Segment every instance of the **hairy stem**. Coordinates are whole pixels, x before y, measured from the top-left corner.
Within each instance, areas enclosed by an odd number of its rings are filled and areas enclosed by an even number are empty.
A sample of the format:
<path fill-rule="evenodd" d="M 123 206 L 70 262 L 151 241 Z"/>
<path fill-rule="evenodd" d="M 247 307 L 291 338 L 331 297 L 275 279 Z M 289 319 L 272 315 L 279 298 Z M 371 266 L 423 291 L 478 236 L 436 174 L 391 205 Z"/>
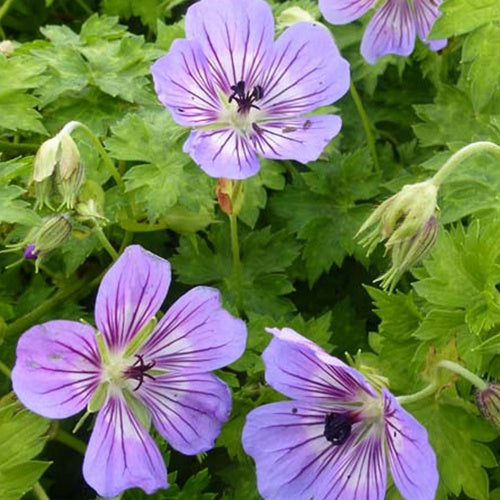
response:
<path fill-rule="evenodd" d="M 438 387 L 436 383 L 432 383 L 420 391 L 413 394 L 400 396 L 396 398 L 400 404 L 408 404 L 425 398 L 431 395 L 436 391 Z"/>
<path fill-rule="evenodd" d="M 480 141 L 467 145 L 452 155 L 433 177 L 431 182 L 437 187 L 439 187 L 455 168 L 466 159 L 478 153 L 487 152 L 495 153 L 500 156 L 500 146 L 488 141 Z"/>
<path fill-rule="evenodd" d="M 94 229 L 95 232 L 101 244 L 111 257 L 113 261 L 117 260 L 118 256 L 118 254 L 103 231 L 101 227 L 96 225 Z"/>
<path fill-rule="evenodd" d="M 380 167 L 376 150 L 375 141 L 374 136 L 372 131 L 373 127 L 365 110 L 363 106 L 362 101 L 353 83 L 351 81 L 350 86 L 350 93 L 353 100 L 357 109 L 359 115 L 361 119 L 366 138 L 367 144 L 371 154 L 375 172 L 380 172 Z"/>
<path fill-rule="evenodd" d="M 481 391 L 487 389 L 488 385 L 485 381 L 462 366 L 457 363 L 447 360 L 443 360 L 437 363 L 438 368 L 443 368 L 453 372 L 461 376 L 467 380 L 473 385 L 477 387 Z"/>
<path fill-rule="evenodd" d="M 32 491 L 35 497 L 39 500 L 50 500 L 49 496 L 47 494 L 39 482 L 36 482 L 33 486 Z"/>
<path fill-rule="evenodd" d="M 233 270 L 232 268 L 234 282 L 236 287 L 237 299 L 236 305 L 239 312 L 243 311 L 242 310 L 242 299 L 241 266 L 239 242 L 238 232 L 238 228 L 237 215 L 233 214 L 229 214 L 230 225 L 231 247 L 232 251 L 233 265 Z"/>
<path fill-rule="evenodd" d="M 85 443 L 71 434 L 58 427 L 54 436 L 53 435 L 53 440 L 57 441 L 65 445 L 79 453 L 83 455 L 85 454 L 87 448 Z"/>

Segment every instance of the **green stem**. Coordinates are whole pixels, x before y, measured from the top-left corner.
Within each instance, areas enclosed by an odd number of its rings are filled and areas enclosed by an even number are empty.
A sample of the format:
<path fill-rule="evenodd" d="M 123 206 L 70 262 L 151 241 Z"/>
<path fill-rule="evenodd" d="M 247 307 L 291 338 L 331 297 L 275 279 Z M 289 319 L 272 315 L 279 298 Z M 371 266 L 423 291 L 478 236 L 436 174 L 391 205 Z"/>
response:
<path fill-rule="evenodd" d="M 85 443 L 71 434 L 63 430 L 59 427 L 56 432 L 55 437 L 54 435 L 53 440 L 57 441 L 65 445 L 83 455 L 85 454 L 87 448 Z"/>
<path fill-rule="evenodd" d="M 11 371 L 6 364 L 1 361 L 0 362 L 0 372 L 2 372 L 6 377 L 10 379 L 11 375 Z"/>
<path fill-rule="evenodd" d="M 86 3 L 82 0 L 77 0 L 77 2 L 80 6 L 88 15 L 92 15 L 94 13 Z"/>
<path fill-rule="evenodd" d="M 239 244 L 238 229 L 237 215 L 233 214 L 229 214 L 230 225 L 231 247 L 232 251 L 233 263 L 233 270 L 232 268 L 234 282 L 236 287 L 237 297 L 237 302 L 236 304 L 238 311 L 242 312 L 242 300 L 241 277 L 241 265 Z"/>
<path fill-rule="evenodd" d="M 365 110 L 361 99 L 357 90 L 352 82 L 350 84 L 350 93 L 353 100 L 357 109 L 359 115 L 361 119 L 366 138 L 367 144 L 371 154 L 375 171 L 380 173 L 380 167 L 376 150 L 375 141 L 374 136 L 372 131 L 373 127 Z"/>
<path fill-rule="evenodd" d="M 443 360 L 437 363 L 437 367 L 446 369 L 451 371 L 461 376 L 467 380 L 481 391 L 485 390 L 489 386 L 486 382 L 468 370 L 464 367 L 454 362 L 447 360 Z"/>
<path fill-rule="evenodd" d="M 427 397 L 431 395 L 435 392 L 438 387 L 436 383 L 432 383 L 420 391 L 413 394 L 400 396 L 396 398 L 400 404 L 408 404 L 419 400 Z"/>
<path fill-rule="evenodd" d="M 36 498 L 40 500 L 50 500 L 49 496 L 48 496 L 43 488 L 38 481 L 33 486 L 32 491 Z"/>
<path fill-rule="evenodd" d="M 133 233 L 129 231 L 125 231 L 124 234 L 118 253 L 121 254 L 124 250 L 132 241 L 133 237 Z"/>
<path fill-rule="evenodd" d="M 83 131 L 98 151 L 106 167 L 110 173 L 113 177 L 117 185 L 123 190 L 125 190 L 124 182 L 120 174 L 116 168 L 113 162 L 109 156 L 99 140 L 89 128 L 85 125 L 77 121 L 71 121 L 63 127 L 60 133 L 64 131 L 69 134 L 71 134 L 73 130 L 79 129 Z"/>
<path fill-rule="evenodd" d="M 431 180 L 434 185 L 439 188 L 444 181 L 459 164 L 469 157 L 481 152 L 491 152 L 500 155 L 500 146 L 488 141 L 480 141 L 467 145 L 452 155 L 442 167 L 438 171 Z"/>
<path fill-rule="evenodd" d="M 41 304 L 20 318 L 9 324 L 5 329 L 4 333 L 5 337 L 16 335 L 23 332 L 38 321 L 43 316 L 61 304 L 67 301 L 69 297 L 75 294 L 81 290 L 86 286 L 90 287 L 88 278 L 77 281 L 72 285 L 55 293 L 52 297 Z"/>
<path fill-rule="evenodd" d="M 6 0 L 4 4 L 0 7 L 0 21 L 7 13 L 10 8 L 14 2 L 14 0 Z"/>
<path fill-rule="evenodd" d="M 40 145 L 33 143 L 16 143 L 4 140 L 0 140 L 0 148 L 14 150 L 18 151 L 35 152 L 39 149 Z"/>
<path fill-rule="evenodd" d="M 100 227 L 96 225 L 94 229 L 95 232 L 101 244 L 111 257 L 114 261 L 118 259 L 118 254 L 104 233 L 101 227 Z"/>
<path fill-rule="evenodd" d="M 171 225 L 170 223 L 154 223 L 156 224 L 144 223 L 138 222 L 130 219 L 120 220 L 120 227 L 126 231 L 135 233 L 140 232 L 147 232 L 160 231 L 170 229 Z"/>

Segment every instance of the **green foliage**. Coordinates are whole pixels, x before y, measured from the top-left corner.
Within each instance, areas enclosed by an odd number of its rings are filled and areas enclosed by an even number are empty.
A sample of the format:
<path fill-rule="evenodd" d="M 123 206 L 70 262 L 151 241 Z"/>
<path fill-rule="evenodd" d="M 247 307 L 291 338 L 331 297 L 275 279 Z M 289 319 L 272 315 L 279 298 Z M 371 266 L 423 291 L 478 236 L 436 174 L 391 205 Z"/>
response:
<path fill-rule="evenodd" d="M 19 243 L 44 217 L 58 213 L 58 207 L 34 209 L 33 160 L 40 143 L 76 119 L 97 135 L 109 159 L 82 129 L 72 132 L 87 176 L 73 209 L 67 209 L 74 230 L 67 242 L 44 259 L 37 274 L 33 262 L 21 259 L 24 243 L 0 255 L 0 397 L 0 499 L 20 498 L 40 479 L 50 498 L 69 498 L 76 493 L 89 497 L 81 476 L 81 458 L 58 442 L 49 445 L 39 461 L 34 459 L 46 442 L 49 422 L 22 409 L 8 394 L 12 384 L 6 373 L 13 367 L 18 336 L 33 324 L 59 318 L 93 322 L 95 288 L 112 261 L 95 227 L 100 227 L 116 251 L 134 242 L 171 261 L 174 277 L 167 301 L 173 301 L 193 285 L 217 286 L 227 309 L 246 320 L 248 328 L 247 348 L 241 358 L 216 373 L 233 391 L 233 410 L 216 443 L 216 449 L 194 458 L 169 451 L 169 445 L 158 434 L 154 437 L 168 466 L 170 488 L 147 495 L 137 487 L 122 494 L 127 500 L 197 499 L 258 500 L 254 465 L 241 446 L 241 433 L 249 410 L 285 398 L 265 383 L 262 354 L 272 338 L 265 328 L 290 326 L 338 357 L 349 351 L 359 368 L 388 379 L 391 392 L 408 395 L 433 382 L 439 387 L 431 396 L 407 406 L 427 429 L 438 458 L 441 479 L 437 498 L 500 499 L 497 432 L 478 415 L 472 384 L 435 365 L 442 359 L 452 360 L 486 379 L 500 379 L 500 173 L 498 156 L 480 153 L 461 163 L 439 190 L 440 237 L 428 257 L 403 277 L 395 294 L 364 286 L 388 264 L 380 248 L 367 258 L 353 236 L 376 205 L 408 183 L 422 181 L 438 170 L 452 154 L 473 141 L 488 140 L 500 144 L 500 83 L 499 79 L 500 7 L 498 0 L 444 0 L 440 6 L 443 13 L 432 30 L 432 39 L 449 38 L 447 48 L 435 54 L 419 41 L 412 57 L 386 56 L 372 65 L 366 63 L 358 51 L 370 15 L 347 25 L 331 26 L 320 16 L 317 0 L 271 1 L 278 36 L 284 28 L 282 13 L 290 7 L 300 7 L 329 28 L 350 68 L 374 137 L 380 172 L 376 171 L 353 94 L 320 111 L 342 116 L 342 131 L 317 161 L 305 166 L 295 162 L 262 159 L 259 173 L 243 182 L 244 200 L 238 219 L 240 267 L 232 252 L 236 242 L 226 215 L 216 208 L 215 179 L 207 177 L 182 149 L 190 130 L 175 123 L 155 94 L 150 75 L 151 62 L 169 50 L 174 39 L 184 37 L 184 15 L 192 0 L 84 0 L 29 1 L 2 4 L 0 35 L 14 41 L 14 53 L 0 54 L 0 244 Z M 394 485 L 389 486 L 387 499 L 401 498 Z"/>
<path fill-rule="evenodd" d="M 112 128 L 112 136 L 107 140 L 106 145 L 114 159 L 139 162 L 127 171 L 124 177 L 126 191 L 133 193 L 138 208 L 147 215 L 149 221 L 154 222 L 169 212 L 172 207 L 179 205 L 192 213 L 194 229 L 186 224 L 185 231 L 201 230 L 210 220 L 213 203 L 213 184 L 207 176 L 200 179 L 198 168 L 190 161 L 189 157 L 180 151 L 182 142 L 185 138 L 185 130 L 173 122 L 169 114 L 161 108 L 141 115 L 137 114 L 129 114 Z M 183 232 L 181 227 L 174 228 Z"/>
<path fill-rule="evenodd" d="M 361 150 L 349 155 L 331 154 L 329 161 L 318 161 L 309 165 L 311 171 L 295 175 L 291 186 L 282 194 L 273 198 L 273 207 L 277 215 L 281 217 L 288 228 L 297 234 L 298 238 L 305 241 L 302 256 L 305 261 L 309 283 L 313 284 L 323 272 L 328 272 L 333 264 L 340 266 L 346 256 L 355 254 L 357 258 L 362 259 L 363 252 L 353 239 L 360 226 L 372 209 L 371 205 L 363 201 L 378 194 L 378 175 L 373 173 L 370 157 L 366 150 Z"/>
<path fill-rule="evenodd" d="M 496 0 L 445 0 L 440 7 L 442 15 L 434 24 L 431 33 L 430 38 L 435 39 L 445 38 L 470 32 L 477 28 L 494 21 L 500 21 L 500 6 Z"/>
<path fill-rule="evenodd" d="M 33 414 L 26 410 L 16 401 L 12 395 L 7 395 L 0 399 L 0 439 L 2 443 L 0 450 L 0 498 L 7 500 L 17 500 L 33 487 L 34 483 L 38 480 L 50 464 L 50 462 L 33 460 L 35 456 L 39 454 L 44 446 L 49 425 L 49 421 Z"/>
<path fill-rule="evenodd" d="M 3 128 L 14 131 L 30 131 L 45 135 L 46 131 L 41 122 L 41 115 L 35 108 L 39 101 L 30 91 L 39 85 L 40 74 L 44 69 L 44 63 L 26 55 L 21 55 L 8 58 L 0 53 L 0 93 L 0 130 Z"/>
<path fill-rule="evenodd" d="M 492 450 L 482 443 L 491 441 L 496 437 L 496 433 L 489 425 L 476 415 L 472 415 L 459 406 L 460 402 L 455 399 L 443 404 L 432 402 L 413 412 L 415 416 L 428 430 L 430 440 L 436 452 L 440 476 L 440 487 L 438 498 L 447 498 L 450 493 L 456 496 L 460 495 L 461 491 L 469 498 L 484 500 L 489 498 L 488 475 L 483 467 L 491 468 L 498 465 Z"/>
<path fill-rule="evenodd" d="M 234 275 L 230 248 L 228 224 L 221 223 L 212 226 L 206 240 L 198 236 L 180 238 L 179 254 L 172 259 L 173 266 L 181 281 L 187 284 L 208 284 L 217 286 L 231 304 L 240 306 L 247 314 L 252 313 L 268 314 L 273 317 L 279 318 L 294 310 L 293 303 L 283 296 L 293 291 L 293 286 L 284 272 L 298 256 L 299 244 L 283 230 L 272 234 L 269 227 L 253 232 L 242 232 L 240 247 L 241 251 L 241 288 L 238 283 L 238 278 Z M 241 289 L 241 297 L 237 291 Z"/>

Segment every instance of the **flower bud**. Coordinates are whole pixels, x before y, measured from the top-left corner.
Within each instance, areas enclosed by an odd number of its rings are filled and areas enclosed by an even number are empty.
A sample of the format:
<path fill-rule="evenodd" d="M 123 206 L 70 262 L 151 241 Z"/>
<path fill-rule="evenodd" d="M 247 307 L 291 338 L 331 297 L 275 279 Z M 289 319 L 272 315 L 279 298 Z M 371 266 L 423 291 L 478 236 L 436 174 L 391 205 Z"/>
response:
<path fill-rule="evenodd" d="M 477 391 L 476 396 L 476 403 L 482 415 L 492 424 L 500 430 L 500 384 L 496 383 L 490 383 L 487 388 L 481 391 Z"/>
<path fill-rule="evenodd" d="M 393 289 L 399 279 L 404 272 L 417 263 L 428 253 L 435 243 L 438 233 L 438 227 L 437 187 L 430 180 L 420 183 L 405 185 L 402 190 L 381 204 L 364 223 L 359 230 L 356 237 L 371 228 L 370 232 L 359 241 L 363 246 L 368 247 L 367 254 L 369 255 L 375 248 L 379 242 L 385 241 L 386 252 L 391 253 L 392 265 L 388 272 L 378 278 L 383 288 Z"/>
<path fill-rule="evenodd" d="M 60 154 L 57 172 L 57 185 L 62 198 L 62 205 L 68 208 L 73 208 L 80 188 L 85 178 L 85 171 L 81 162 L 78 148 L 69 134 L 62 134 L 60 140 Z"/>
<path fill-rule="evenodd" d="M 63 130 L 43 143 L 36 154 L 33 173 L 33 182 L 35 186 L 36 205 L 38 209 L 45 205 L 52 209 L 50 201 L 55 185 L 62 199 L 61 205 L 71 209 L 74 205 L 80 188 L 85 178 L 84 168 L 80 160 L 79 150 L 70 135 Z"/>
<path fill-rule="evenodd" d="M 244 199 L 243 183 L 241 181 L 223 178 L 219 178 L 216 187 L 216 193 L 220 208 L 226 213 L 230 215 L 237 215 L 240 213 Z"/>
<path fill-rule="evenodd" d="M 13 53 L 15 49 L 13 42 L 10 40 L 5 40 L 0 42 L 0 53 L 4 55 L 6 57 L 10 57 Z"/>
<path fill-rule="evenodd" d="M 34 241 L 33 253 L 37 253 L 40 257 L 50 252 L 59 247 L 66 242 L 71 234 L 72 226 L 67 216 L 62 214 L 46 217 L 37 232 Z"/>

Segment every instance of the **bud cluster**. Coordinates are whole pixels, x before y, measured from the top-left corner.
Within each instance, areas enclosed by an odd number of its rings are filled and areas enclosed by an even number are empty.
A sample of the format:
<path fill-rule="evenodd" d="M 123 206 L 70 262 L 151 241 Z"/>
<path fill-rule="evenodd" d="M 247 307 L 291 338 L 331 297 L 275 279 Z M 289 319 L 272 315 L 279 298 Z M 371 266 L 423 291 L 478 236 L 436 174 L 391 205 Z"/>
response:
<path fill-rule="evenodd" d="M 383 275 L 377 279 L 383 288 L 393 289 L 403 273 L 421 260 L 432 248 L 437 238 L 439 226 L 438 221 L 437 193 L 438 188 L 429 180 L 420 183 L 405 185 L 402 190 L 381 204 L 364 223 L 358 231 L 357 236 L 372 228 L 370 232 L 359 241 L 362 245 L 368 247 L 368 255 L 372 252 L 379 243 L 385 241 L 386 253 L 390 253 L 392 262 L 391 268 Z"/>

